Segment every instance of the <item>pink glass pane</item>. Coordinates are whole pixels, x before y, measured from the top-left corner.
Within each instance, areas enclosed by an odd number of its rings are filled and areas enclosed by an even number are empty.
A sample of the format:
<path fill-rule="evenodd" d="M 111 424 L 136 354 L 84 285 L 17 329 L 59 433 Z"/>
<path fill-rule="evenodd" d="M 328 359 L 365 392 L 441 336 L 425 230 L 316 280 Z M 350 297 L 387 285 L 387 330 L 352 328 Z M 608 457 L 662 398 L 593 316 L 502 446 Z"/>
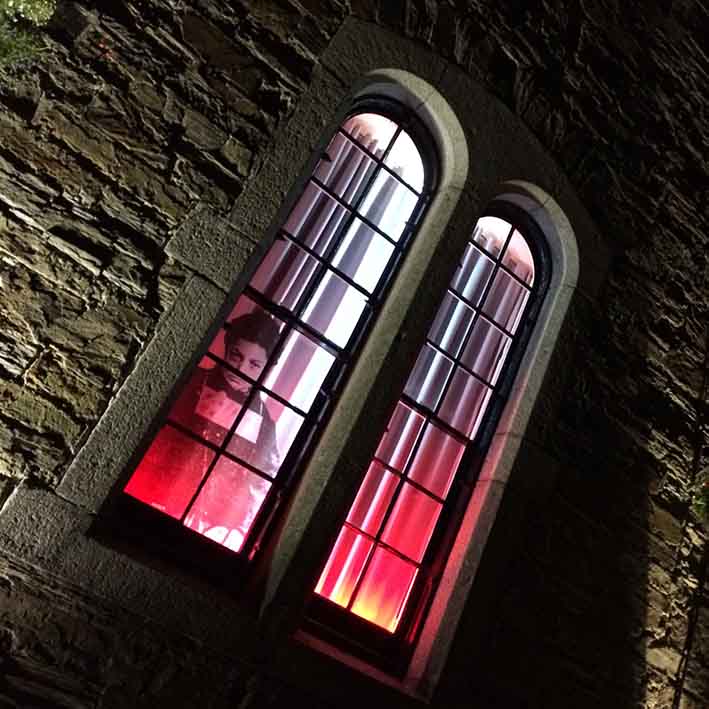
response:
<path fill-rule="evenodd" d="M 353 613 L 393 633 L 397 627 L 417 573 L 417 568 L 385 549 L 379 547 L 374 553 L 373 558 L 352 608 Z"/>
<path fill-rule="evenodd" d="M 295 244 L 279 236 L 263 259 L 251 281 L 251 286 L 275 304 L 281 305 L 290 310 L 294 309 L 317 267 L 317 261 Z"/>
<path fill-rule="evenodd" d="M 379 114 L 367 113 L 362 113 L 349 118 L 342 126 L 344 130 L 358 142 L 365 145 L 370 146 L 374 140 L 377 147 L 378 151 L 383 152 L 390 142 L 396 132 L 397 126 L 393 121 Z"/>
<path fill-rule="evenodd" d="M 534 261 L 528 245 L 523 236 L 516 230 L 515 230 L 502 260 L 503 265 L 507 268 L 519 278 L 527 284 L 531 286 L 534 280 Z"/>
<path fill-rule="evenodd" d="M 429 333 L 429 339 L 452 356 L 456 357 L 474 316 L 474 311 L 453 294 L 447 291 Z"/>
<path fill-rule="evenodd" d="M 416 562 L 420 562 L 425 551 L 439 515 L 442 505 L 426 494 L 405 483 L 399 495 L 386 525 L 382 540 L 389 545 Z"/>
<path fill-rule="evenodd" d="M 396 488 L 399 477 L 388 471 L 378 463 L 373 462 L 370 466 L 347 518 L 348 522 L 369 534 L 376 535 Z"/>
<path fill-rule="evenodd" d="M 465 365 L 492 385 L 496 383 L 498 376 L 511 342 L 510 338 L 484 318 L 480 317 L 476 323 L 464 351 L 462 361 Z"/>
<path fill-rule="evenodd" d="M 424 417 L 401 402 L 397 405 L 375 454 L 377 458 L 396 470 L 403 471 L 407 463 L 424 422 Z"/>
<path fill-rule="evenodd" d="M 423 190 L 424 178 L 424 166 L 419 152 L 410 136 L 405 131 L 401 131 L 391 149 L 385 160 L 385 164 L 400 175 L 403 180 L 417 192 L 419 193 Z"/>
<path fill-rule="evenodd" d="M 494 262 L 486 256 L 472 244 L 468 244 L 460 264 L 455 274 L 450 288 L 462 296 L 469 302 L 477 307 L 494 268 Z"/>
<path fill-rule="evenodd" d="M 278 337 L 284 326 L 282 321 L 274 317 L 248 297 L 242 295 L 210 345 L 209 351 L 218 358 L 228 361 L 232 368 L 236 369 L 255 380 L 263 368 L 262 364 L 273 353 Z M 236 339 L 258 342 L 263 349 L 262 353 L 256 351 L 256 357 L 243 357 L 244 347 L 234 347 Z M 215 362 L 206 357 L 204 361 L 206 368 L 214 368 Z M 254 355 L 253 348 L 246 348 L 251 350 L 247 354 Z M 227 341 L 231 345 L 228 353 L 226 346 Z"/>
<path fill-rule="evenodd" d="M 469 438 L 473 438 L 485 412 L 491 391 L 488 387 L 474 377 L 458 367 L 455 373 L 450 387 L 447 392 L 439 413 L 440 418 L 461 433 Z"/>
<path fill-rule="evenodd" d="M 429 423 L 408 474 L 408 477 L 441 498 L 445 498 L 447 494 L 465 449 L 464 445 L 435 425 Z"/>
<path fill-rule="evenodd" d="M 392 239 L 398 240 L 408 224 L 414 209 L 418 201 L 418 196 L 386 171 L 380 170 L 371 189 L 363 200 L 360 211 L 364 216 Z"/>
<path fill-rule="evenodd" d="M 359 285 L 371 293 L 379 282 L 381 276 L 389 261 L 394 250 L 393 245 L 368 227 L 360 219 L 355 219 L 351 225 L 333 260 L 333 265 Z"/>
<path fill-rule="evenodd" d="M 367 303 L 366 297 L 332 272 L 328 271 L 315 292 L 304 313 L 303 320 L 335 344 L 341 347 L 345 347 L 357 325 L 360 317 Z"/>
<path fill-rule="evenodd" d="M 350 213 L 346 208 L 340 205 L 312 182 L 307 185 L 303 194 L 292 210 L 284 226 L 284 230 L 322 256 L 339 229 L 343 227 Z"/>
<path fill-rule="evenodd" d="M 512 227 L 510 223 L 497 217 L 487 216 L 479 219 L 474 231 L 473 240 L 489 253 L 498 258 L 508 238 Z"/>
<path fill-rule="evenodd" d="M 317 593 L 342 606 L 347 605 L 373 545 L 371 541 L 347 527 L 343 527 L 334 546 L 324 570 L 315 589 Z"/>
<path fill-rule="evenodd" d="M 221 458 L 215 466 L 185 520 L 185 525 L 216 542 L 236 551 L 240 550 L 256 516 L 262 505 L 271 486 L 269 482 L 228 459 Z"/>
<path fill-rule="evenodd" d="M 335 194 L 348 204 L 353 204 L 365 188 L 368 180 L 375 168 L 375 163 L 365 153 L 362 149 L 341 133 L 337 133 L 333 138 L 328 147 L 323 158 L 319 162 L 313 175 L 323 183 Z M 376 141 L 371 141 L 365 146 L 372 150 L 376 150 Z"/>
<path fill-rule="evenodd" d="M 261 471 L 271 476 L 276 474 L 282 460 L 285 456 L 303 421 L 302 417 L 270 397 L 261 393 L 252 400 L 249 408 L 244 414 L 227 446 L 228 452 Z M 279 415 L 276 423 L 271 410 L 277 410 Z"/>
<path fill-rule="evenodd" d="M 214 456 L 213 452 L 167 424 L 161 429 L 125 487 L 125 492 L 147 504 L 158 509 L 175 518 L 179 518 L 189 503 Z"/>
<path fill-rule="evenodd" d="M 432 410 L 436 407 L 453 366 L 452 361 L 426 344 L 420 354 L 405 387 L 405 393 L 420 404 Z"/>
<path fill-rule="evenodd" d="M 523 286 L 502 270 L 498 270 L 482 309 L 493 321 L 510 332 L 514 334 L 530 292 Z"/>
<path fill-rule="evenodd" d="M 197 367 L 194 373 L 170 411 L 169 419 L 184 426 L 205 440 L 217 444 L 222 442 L 242 407 L 250 388 L 246 381 L 234 373 L 219 365 L 207 370 Z"/>
<path fill-rule="evenodd" d="M 282 350 L 265 377 L 264 386 L 286 400 L 293 406 L 305 411 L 309 410 L 325 378 L 329 372 L 335 359 L 333 355 L 325 350 L 308 337 L 294 329 L 287 336 Z"/>

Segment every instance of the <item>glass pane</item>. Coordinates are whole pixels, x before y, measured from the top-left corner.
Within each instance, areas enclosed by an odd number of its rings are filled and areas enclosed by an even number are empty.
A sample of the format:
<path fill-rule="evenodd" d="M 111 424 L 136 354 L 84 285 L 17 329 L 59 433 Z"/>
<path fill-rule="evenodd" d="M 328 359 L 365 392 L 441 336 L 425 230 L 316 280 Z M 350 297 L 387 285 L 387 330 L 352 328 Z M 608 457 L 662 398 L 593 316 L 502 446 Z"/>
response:
<path fill-rule="evenodd" d="M 355 219 L 351 225 L 333 260 L 333 265 L 353 280 L 359 285 L 371 293 L 379 282 L 381 276 L 389 261 L 394 250 L 394 246 L 363 223 L 359 219 Z"/>
<path fill-rule="evenodd" d="M 453 381 L 447 392 L 439 413 L 440 418 L 461 433 L 469 438 L 473 438 L 478 428 L 488 402 L 491 390 L 474 377 L 458 367 L 453 377 Z"/>
<path fill-rule="evenodd" d="M 307 412 L 310 408 L 336 358 L 307 336 L 296 330 L 292 330 L 287 336 L 280 354 L 269 370 L 264 381 L 265 387 L 287 401 L 293 406 Z"/>
<path fill-rule="evenodd" d="M 452 361 L 426 344 L 422 349 L 405 387 L 405 393 L 420 404 L 432 410 L 436 408 L 453 366 Z"/>
<path fill-rule="evenodd" d="M 474 311 L 451 292 L 447 292 L 439 309 L 429 333 L 429 339 L 451 355 L 456 358 L 474 316 Z"/>
<path fill-rule="evenodd" d="M 496 383 L 501 368 L 512 340 L 491 323 L 481 316 L 475 325 L 462 357 L 462 361 L 465 365 L 492 385 Z"/>
<path fill-rule="evenodd" d="M 527 289 L 502 270 L 498 270 L 482 309 L 493 321 L 514 334 L 529 293 Z"/>
<path fill-rule="evenodd" d="M 276 474 L 283 458 L 287 452 L 303 421 L 302 417 L 265 394 L 258 394 L 251 400 L 249 409 L 245 412 L 227 446 L 228 452 L 261 471 L 271 476 Z M 279 415 L 278 424 L 274 420 L 271 410 L 278 410 Z M 285 448 L 279 446 L 278 432 L 282 435 L 280 442 Z"/>
<path fill-rule="evenodd" d="M 167 424 L 161 429 L 125 487 L 125 492 L 147 504 L 152 506 L 175 518 L 180 518 L 203 477 L 214 456 L 212 451 Z"/>
<path fill-rule="evenodd" d="M 347 518 L 348 522 L 371 535 L 376 535 L 396 488 L 399 477 L 388 471 L 377 462 L 373 462 L 370 466 Z"/>
<path fill-rule="evenodd" d="M 401 402 L 397 405 L 375 454 L 376 458 L 399 471 L 403 471 L 407 463 L 424 422 L 424 417 Z"/>
<path fill-rule="evenodd" d="M 315 292 L 304 313 L 303 320 L 336 345 L 344 348 L 349 340 L 358 323 L 367 301 L 365 296 L 329 270 Z"/>
<path fill-rule="evenodd" d="M 487 216 L 479 219 L 474 231 L 473 240 L 489 253 L 498 258 L 508 238 L 511 228 L 511 224 L 504 220 L 497 217 Z"/>
<path fill-rule="evenodd" d="M 408 473 L 409 478 L 413 480 L 439 497 L 444 499 L 447 494 L 465 449 L 463 444 L 435 425 L 429 424 L 424 434 L 423 439 Z"/>
<path fill-rule="evenodd" d="M 472 245 L 468 244 L 460 264 L 454 276 L 451 286 L 453 290 L 475 306 L 478 306 L 484 290 L 493 272 L 494 262 Z"/>
<path fill-rule="evenodd" d="M 365 188 L 375 168 L 375 163 L 354 143 L 342 134 L 338 132 L 333 138 L 315 170 L 314 176 L 323 183 L 335 194 L 348 204 L 353 205 Z M 371 150 L 376 148 L 376 141 L 371 141 L 367 147 Z"/>
<path fill-rule="evenodd" d="M 316 587 L 317 593 L 342 606 L 347 605 L 373 544 L 370 540 L 345 526 L 340 533 Z"/>
<path fill-rule="evenodd" d="M 280 333 L 285 325 L 282 321 L 274 317 L 248 297 L 242 295 L 210 345 L 209 351 L 218 358 L 228 361 L 231 366 L 253 379 L 257 379 L 263 368 L 261 364 L 270 357 L 274 350 Z M 205 358 L 199 367 L 212 368 L 216 366 L 213 360 Z M 245 347 L 244 343 L 254 343 L 259 345 L 262 350 L 255 350 L 251 347 Z"/>
<path fill-rule="evenodd" d="M 404 484 L 395 504 L 381 540 L 416 562 L 420 562 L 424 554 L 439 515 L 442 505 L 432 498 L 408 484 Z"/>
<path fill-rule="evenodd" d="M 417 573 L 417 568 L 385 549 L 379 548 L 374 551 L 373 558 L 352 608 L 352 612 L 393 633 L 396 629 Z"/>
<path fill-rule="evenodd" d="M 260 292 L 273 303 L 280 305 L 293 311 L 316 269 L 318 264 L 317 260 L 309 255 L 298 246 L 282 237 L 278 237 L 264 258 L 253 277 L 250 284 L 254 289 Z"/>
<path fill-rule="evenodd" d="M 381 115 L 372 113 L 362 113 L 349 118 L 342 126 L 344 130 L 358 142 L 363 144 L 369 146 L 373 140 L 376 142 L 376 152 L 383 153 L 396 132 L 397 126 L 393 121 Z"/>
<path fill-rule="evenodd" d="M 351 212 L 339 204 L 311 181 L 291 212 L 283 228 L 288 233 L 320 255 L 322 255 L 330 244 L 333 238 L 344 225 Z"/>
<path fill-rule="evenodd" d="M 416 191 L 420 193 L 423 189 L 424 179 L 424 166 L 419 152 L 410 136 L 406 132 L 402 131 L 397 138 L 384 163 L 400 176 L 409 185 Z"/>
<path fill-rule="evenodd" d="M 234 373 L 221 366 L 215 366 L 209 370 L 197 367 L 194 373 L 170 411 L 169 419 L 184 426 L 202 438 L 215 444 L 219 444 L 223 441 L 242 407 L 250 388 L 246 381 Z"/>
<path fill-rule="evenodd" d="M 417 195 L 384 170 L 380 170 L 371 189 L 367 194 L 363 201 L 359 211 L 372 223 L 394 240 L 398 240 L 406 227 L 419 199 Z"/>
<path fill-rule="evenodd" d="M 240 550 L 271 486 L 268 481 L 227 459 L 221 458 L 215 466 L 185 520 L 186 526 L 235 551 Z"/>
<path fill-rule="evenodd" d="M 515 229 L 502 261 L 503 265 L 507 268 L 519 278 L 526 283 L 531 286 L 534 280 L 534 261 L 531 252 L 527 243 L 523 236 Z"/>

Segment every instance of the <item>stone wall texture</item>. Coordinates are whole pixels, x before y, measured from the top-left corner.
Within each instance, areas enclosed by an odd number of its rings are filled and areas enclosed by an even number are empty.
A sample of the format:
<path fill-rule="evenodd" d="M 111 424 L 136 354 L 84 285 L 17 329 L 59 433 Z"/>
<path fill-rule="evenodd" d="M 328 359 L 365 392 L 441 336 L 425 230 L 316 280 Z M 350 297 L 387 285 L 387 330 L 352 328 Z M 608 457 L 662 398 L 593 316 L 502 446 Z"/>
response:
<path fill-rule="evenodd" d="M 38 536 L 31 550 L 16 541 L 13 524 L 38 525 L 45 514 L 71 514 L 73 509 L 56 491 L 65 471 L 126 379 L 190 274 L 167 247 L 178 229 L 203 208 L 226 218 L 247 183 L 259 174 L 273 136 L 291 115 L 331 39 L 348 15 L 386 27 L 426 46 L 469 73 L 521 119 L 560 166 L 592 216 L 610 254 L 610 267 L 594 293 L 576 293 L 523 454 L 542 474 L 504 508 L 524 532 L 513 545 L 494 537 L 433 704 L 443 707 L 654 707 L 691 709 L 709 706 L 709 588 L 706 532 L 689 509 L 690 484 L 709 464 L 708 316 L 709 312 L 709 55 L 709 5 L 703 0 L 651 0 L 639 4 L 609 0 L 101 0 L 61 3 L 46 33 L 46 49 L 29 63 L 0 69 L 0 638 L 0 708 L 241 707 L 342 706 L 345 701 L 320 690 L 316 679 L 294 687 L 244 650 L 217 648 L 197 629 L 174 629 L 105 597 L 92 581 L 104 567 L 68 574 L 72 550 L 49 550 L 50 542 Z"/>

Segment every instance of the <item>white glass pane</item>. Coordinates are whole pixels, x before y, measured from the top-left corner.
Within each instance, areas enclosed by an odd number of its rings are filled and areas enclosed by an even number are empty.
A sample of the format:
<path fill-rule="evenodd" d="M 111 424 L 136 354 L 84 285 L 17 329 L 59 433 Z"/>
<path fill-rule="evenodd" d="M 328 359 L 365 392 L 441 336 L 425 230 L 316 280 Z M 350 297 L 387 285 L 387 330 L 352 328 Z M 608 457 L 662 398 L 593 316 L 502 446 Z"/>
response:
<path fill-rule="evenodd" d="M 497 217 L 487 216 L 479 219 L 474 230 L 473 240 L 496 258 L 498 258 L 506 242 L 511 229 L 511 224 Z"/>
<path fill-rule="evenodd" d="M 265 377 L 264 386 L 301 410 L 308 411 L 332 365 L 335 357 L 299 331 L 293 330 L 289 334 L 277 359 Z"/>
<path fill-rule="evenodd" d="M 518 324 L 521 314 L 528 298 L 529 292 L 525 287 L 502 270 L 497 271 L 493 283 L 482 308 L 483 312 L 496 323 L 510 332 L 514 333 Z"/>
<path fill-rule="evenodd" d="M 406 132 L 402 131 L 397 138 L 384 163 L 400 176 L 409 185 L 416 191 L 420 193 L 423 189 L 424 179 L 424 166 L 419 152 L 410 136 Z"/>
<path fill-rule="evenodd" d="M 348 204 L 353 204 L 363 191 L 375 168 L 375 163 L 363 150 L 341 133 L 337 133 L 333 138 L 316 168 L 313 176 L 323 183 L 335 194 Z"/>
<path fill-rule="evenodd" d="M 491 390 L 474 377 L 458 367 L 454 374 L 452 382 L 446 394 L 439 413 L 440 418 L 461 433 L 469 438 L 473 438 L 477 431 L 489 401 Z"/>
<path fill-rule="evenodd" d="M 398 240 L 409 222 L 413 211 L 418 201 L 417 195 L 384 170 L 380 170 L 371 189 L 367 194 L 363 201 L 359 211 L 372 223 L 394 240 Z"/>
<path fill-rule="evenodd" d="M 468 243 L 462 259 L 455 273 L 451 286 L 453 290 L 475 306 L 477 306 L 494 269 L 494 262 L 473 245 Z"/>
<path fill-rule="evenodd" d="M 343 124 L 342 128 L 359 143 L 363 144 L 376 154 L 381 155 L 387 147 L 396 132 L 397 126 L 393 121 L 381 115 L 373 113 L 361 113 L 350 118 Z"/>
<path fill-rule="evenodd" d="M 329 270 L 318 287 L 307 307 L 303 316 L 303 320 L 335 344 L 341 347 L 345 347 L 358 323 L 367 301 L 365 296 Z"/>
<path fill-rule="evenodd" d="M 368 227 L 360 219 L 355 219 L 352 223 L 332 262 L 336 267 L 369 292 L 372 292 L 379 282 L 380 278 L 388 263 L 394 250 L 393 245 Z"/>
<path fill-rule="evenodd" d="M 474 311 L 451 292 L 447 292 L 439 309 L 429 333 L 429 339 L 453 357 L 457 357 L 461 345 L 467 333 L 474 316 Z"/>
<path fill-rule="evenodd" d="M 516 230 L 515 230 L 503 257 L 502 262 L 508 269 L 524 282 L 531 286 L 534 280 L 534 261 L 531 252 L 527 243 L 523 236 Z"/>
<path fill-rule="evenodd" d="M 420 404 L 432 410 L 435 409 L 447 381 L 453 365 L 452 361 L 426 344 L 422 349 L 412 372 L 409 377 L 405 389 L 405 393 Z"/>
<path fill-rule="evenodd" d="M 511 342 L 510 338 L 484 318 L 480 317 L 476 323 L 464 351 L 461 362 L 492 385 L 496 383 L 498 376 Z"/>
<path fill-rule="evenodd" d="M 398 471 L 404 470 L 424 422 L 424 417 L 399 401 L 385 432 L 375 453 L 375 457 Z"/>

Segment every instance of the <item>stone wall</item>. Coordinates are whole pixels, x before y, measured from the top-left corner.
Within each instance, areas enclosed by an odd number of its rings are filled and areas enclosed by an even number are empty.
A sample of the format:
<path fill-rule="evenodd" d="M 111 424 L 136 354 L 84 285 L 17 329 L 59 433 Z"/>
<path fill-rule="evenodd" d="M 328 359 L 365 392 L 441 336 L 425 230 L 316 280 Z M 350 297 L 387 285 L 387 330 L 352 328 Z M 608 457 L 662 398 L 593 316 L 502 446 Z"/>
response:
<path fill-rule="evenodd" d="M 610 0 L 515 2 L 328 0 L 233 2 L 216 0 L 63 2 L 48 30 L 46 51 L 29 65 L 0 70 L 0 318 L 0 542 L 5 550 L 0 573 L 0 704 L 7 707 L 292 706 L 297 691 L 315 708 L 320 693 L 280 683 L 244 650 L 213 649 L 207 632 L 170 630 L 150 614 L 128 610 L 77 578 L 95 579 L 104 568 L 38 537 L 33 548 L 19 544 L 12 528 L 73 510 L 55 493 L 63 474 L 149 343 L 191 273 L 168 253 L 171 238 L 203 208 L 226 217 L 247 183 L 259 175 L 270 146 L 317 70 L 318 58 L 349 13 L 415 39 L 469 73 L 522 119 L 564 171 L 599 228 L 612 268 L 594 287 L 576 295 L 524 453 L 518 490 L 507 495 L 502 513 L 520 533 L 516 539 L 492 537 L 438 697 L 441 706 L 561 707 L 700 707 L 709 704 L 709 592 L 705 533 L 689 512 L 689 485 L 709 463 L 707 363 L 709 208 L 706 86 L 709 68 L 702 40 L 709 32 L 709 11 L 700 1 L 617 3 Z M 84 515 L 75 536 L 85 534 L 91 515 Z"/>

